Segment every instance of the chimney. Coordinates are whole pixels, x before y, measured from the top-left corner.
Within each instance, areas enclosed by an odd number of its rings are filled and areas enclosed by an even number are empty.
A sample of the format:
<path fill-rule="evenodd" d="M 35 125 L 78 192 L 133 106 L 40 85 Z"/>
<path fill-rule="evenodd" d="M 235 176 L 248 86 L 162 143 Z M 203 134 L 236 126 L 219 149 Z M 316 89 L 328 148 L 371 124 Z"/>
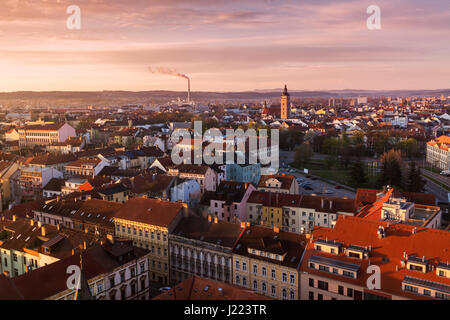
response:
<path fill-rule="evenodd" d="M 189 105 L 190 101 L 190 79 L 188 79 L 188 91 L 187 102 Z"/>
<path fill-rule="evenodd" d="M 42 226 L 41 229 L 41 234 L 44 238 L 46 235 L 46 230 L 45 226 Z"/>

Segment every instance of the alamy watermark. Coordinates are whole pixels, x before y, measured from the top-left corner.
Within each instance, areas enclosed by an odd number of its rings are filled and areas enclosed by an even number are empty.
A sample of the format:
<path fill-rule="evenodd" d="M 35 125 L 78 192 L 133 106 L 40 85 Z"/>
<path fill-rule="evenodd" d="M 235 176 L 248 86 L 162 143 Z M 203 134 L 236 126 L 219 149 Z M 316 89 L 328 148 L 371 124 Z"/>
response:
<path fill-rule="evenodd" d="M 367 20 L 366 24 L 368 29 L 371 30 L 380 30 L 381 28 L 381 10 L 379 6 L 375 5 L 371 5 L 366 9 L 367 14 L 371 14 L 370 15 Z"/>
<path fill-rule="evenodd" d="M 67 14 L 71 15 L 67 18 L 66 25 L 69 30 L 80 30 L 81 28 L 81 10 L 79 6 L 75 5 L 71 5 L 66 9 Z"/>
<path fill-rule="evenodd" d="M 193 136 L 190 130 L 186 129 L 179 129 L 174 131 L 171 136 L 171 141 L 174 145 L 171 155 L 172 160 L 174 164 L 205 164 L 209 165 L 216 164 L 220 165 L 225 164 L 261 164 L 261 174 L 268 174 L 278 172 L 279 166 L 279 129 L 270 129 L 270 143 L 267 129 L 261 129 L 257 131 L 249 128 L 246 132 L 242 129 L 225 129 L 225 136 L 218 128 L 207 129 L 203 135 L 202 125 L 202 121 L 195 121 L 194 124 Z"/>

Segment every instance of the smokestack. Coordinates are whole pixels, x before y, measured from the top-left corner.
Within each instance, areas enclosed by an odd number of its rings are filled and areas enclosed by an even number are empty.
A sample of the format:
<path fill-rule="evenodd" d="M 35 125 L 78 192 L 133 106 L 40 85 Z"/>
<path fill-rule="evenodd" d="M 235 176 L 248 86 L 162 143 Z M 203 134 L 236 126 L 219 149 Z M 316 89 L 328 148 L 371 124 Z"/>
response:
<path fill-rule="evenodd" d="M 187 103 L 190 104 L 190 80 L 188 77 L 188 88 L 187 99 Z"/>

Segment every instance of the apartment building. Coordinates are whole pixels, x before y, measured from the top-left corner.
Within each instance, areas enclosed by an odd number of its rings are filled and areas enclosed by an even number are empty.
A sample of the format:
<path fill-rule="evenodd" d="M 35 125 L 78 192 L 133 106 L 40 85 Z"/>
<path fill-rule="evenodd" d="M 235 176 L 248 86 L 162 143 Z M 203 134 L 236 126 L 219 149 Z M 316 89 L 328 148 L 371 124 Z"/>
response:
<path fill-rule="evenodd" d="M 299 288 L 300 280 L 300 275 L 299 270 L 305 247 L 307 242 L 305 236 L 294 233 L 280 231 L 276 227 L 272 229 L 260 226 L 249 226 L 244 231 L 233 250 L 233 283 L 258 293 L 275 299 L 286 300 L 298 300 L 300 296 Z"/>
<path fill-rule="evenodd" d="M 299 233 L 310 233 L 315 226 L 324 226 L 331 227 L 339 214 L 354 216 L 355 211 L 354 199 L 345 199 L 330 197 L 303 195 L 295 195 L 283 193 L 278 193 L 254 191 L 249 198 L 247 202 L 247 221 L 269 227 L 276 227 L 284 231 Z"/>
<path fill-rule="evenodd" d="M 262 175 L 259 181 L 257 188 L 258 191 L 262 191 L 279 193 L 294 194 L 299 194 L 299 187 L 297 182 L 294 176 L 290 175 L 280 174 L 274 175 Z"/>
<path fill-rule="evenodd" d="M 202 192 L 207 191 L 216 191 L 217 186 L 218 182 L 217 173 L 209 167 L 205 165 L 185 164 L 181 164 L 181 165 L 168 169 L 168 174 L 170 175 L 177 176 L 184 179 L 189 179 L 196 180 L 200 185 Z"/>
<path fill-rule="evenodd" d="M 82 251 L 82 272 L 88 288 L 80 288 L 80 292 L 89 289 L 89 293 L 95 300 L 150 300 L 148 268 L 148 250 L 132 246 L 129 241 L 111 240 L 101 245 L 97 245 Z M 7 290 L 4 299 L 27 300 L 69 300 L 80 299 L 80 295 L 77 296 L 77 288 L 68 288 L 67 283 L 69 275 L 67 271 L 69 266 L 81 266 L 80 251 L 76 250 L 71 256 L 38 269 L 32 270 L 25 274 L 11 279 L 1 278 L 1 286 Z"/>
<path fill-rule="evenodd" d="M 43 223 L 54 225 L 59 225 L 76 230 L 87 233 L 100 236 L 115 235 L 114 217 L 116 213 L 122 206 L 122 204 L 113 202 L 96 199 L 90 199 L 83 201 L 76 199 L 57 199 L 49 200 L 37 208 L 33 210 L 34 214 L 34 220 Z"/>
<path fill-rule="evenodd" d="M 383 221 L 377 221 L 355 217 L 340 216 L 334 228 L 319 227 L 314 229 L 307 245 L 300 269 L 301 273 L 301 300 L 380 300 L 431 299 L 450 300 L 450 254 L 447 247 L 450 242 L 450 232 L 439 230 Z M 374 269 L 379 270 L 379 283 L 374 276 Z"/>
<path fill-rule="evenodd" d="M 31 147 L 37 145 L 48 145 L 52 144 L 56 142 L 64 142 L 67 138 L 72 137 L 76 137 L 76 133 L 74 128 L 67 123 L 54 123 L 56 124 L 29 125 L 22 128 L 18 128 L 19 138 L 19 147 Z"/>
<path fill-rule="evenodd" d="M 63 178 L 63 174 L 55 169 L 53 168 L 41 167 L 29 166 L 27 167 L 22 167 L 21 172 L 19 179 L 20 190 L 22 198 L 29 199 L 38 199 L 42 197 L 43 193 L 43 189 L 52 178 Z"/>
<path fill-rule="evenodd" d="M 82 158 L 67 164 L 64 168 L 65 172 L 70 176 L 74 176 L 74 175 L 78 176 L 93 177 L 97 176 L 100 172 L 107 164 L 107 162 L 98 158 Z"/>
<path fill-rule="evenodd" d="M 450 136 L 441 136 L 434 139 L 428 142 L 427 141 L 426 156 L 426 161 L 430 164 L 442 170 L 450 170 Z"/>
<path fill-rule="evenodd" d="M 210 215 L 217 218 L 221 221 L 226 221 L 230 222 L 239 221 L 247 221 L 247 202 L 250 196 L 255 189 L 255 187 L 251 184 L 233 181 L 222 181 L 216 192 L 206 191 L 203 195 L 200 202 L 203 214 L 206 216 Z"/>
<path fill-rule="evenodd" d="M 182 217 L 187 205 L 182 203 L 174 203 L 161 200 L 145 198 L 130 198 L 116 214 L 114 220 L 117 237 L 131 239 L 134 245 L 143 248 L 150 250 L 150 280 L 168 285 L 170 281 L 169 256 L 169 235 L 176 227 Z"/>
<path fill-rule="evenodd" d="M 62 227 L 45 224 L 33 220 L 17 218 L 13 215 L 13 221 L 2 229 L 0 236 L 0 244 L 1 272 L 11 277 L 15 277 L 34 269 L 50 264 L 72 255 L 72 250 L 81 246 L 85 248 L 101 242 L 105 239 L 91 234 Z"/>
<path fill-rule="evenodd" d="M 183 218 L 171 234 L 169 234 L 170 256 L 170 266 L 171 280 L 172 284 L 178 283 L 195 275 L 205 278 L 229 283 L 232 282 L 232 250 L 241 235 L 243 228 L 240 224 L 224 222 L 219 222 L 217 218 L 213 220 L 210 216 L 209 219 L 193 216 Z"/>
<path fill-rule="evenodd" d="M 18 181 L 20 174 L 20 170 L 19 166 L 16 162 L 10 161 L 0 161 L 0 210 L 10 202 L 15 200 L 20 194 L 18 185 Z"/>

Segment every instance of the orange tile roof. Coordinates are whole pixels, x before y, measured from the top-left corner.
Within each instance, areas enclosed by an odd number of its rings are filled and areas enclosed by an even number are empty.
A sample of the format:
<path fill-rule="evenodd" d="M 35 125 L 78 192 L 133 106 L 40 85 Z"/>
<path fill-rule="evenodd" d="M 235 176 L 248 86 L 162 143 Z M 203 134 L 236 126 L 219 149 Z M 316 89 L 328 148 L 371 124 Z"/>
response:
<path fill-rule="evenodd" d="M 154 300 L 272 300 L 272 299 L 256 293 L 251 290 L 230 284 L 207 279 L 195 276 L 190 278 L 174 286 L 174 287 L 154 298 Z"/>
<path fill-rule="evenodd" d="M 168 227 L 175 217 L 183 209 L 183 204 L 155 199 L 151 199 L 142 197 L 137 198 L 130 198 L 117 212 L 115 216 L 116 218 L 121 219 L 145 223 L 151 225 L 156 225 L 164 227 Z"/>
<path fill-rule="evenodd" d="M 439 262 L 447 263 L 450 259 L 450 232 L 436 229 L 416 227 L 416 231 L 413 235 L 414 226 L 352 217 L 339 216 L 334 228 L 316 227 L 312 233 L 313 237 L 308 244 L 301 267 L 301 271 L 319 275 L 345 282 L 366 287 L 366 281 L 371 274 L 365 273 L 369 265 L 376 265 L 380 267 L 381 272 L 381 291 L 388 294 L 401 296 L 412 299 L 427 299 L 425 296 L 404 292 L 401 286 L 404 277 L 408 276 L 439 283 L 450 286 L 450 278 L 441 277 L 437 275 L 435 270 L 424 273 L 419 271 L 409 270 L 401 266 L 401 261 L 404 257 L 404 253 L 411 256 L 428 259 L 430 265 L 436 267 Z M 360 265 L 357 280 L 309 268 L 308 261 L 312 255 L 321 256 L 337 260 Z M 337 255 L 314 250 L 314 240 L 318 238 L 341 242 L 344 247 L 351 245 L 366 247 L 371 246 L 371 250 L 368 259 L 351 258 L 342 253 Z M 384 226 L 386 236 L 380 239 L 377 233 L 379 226 Z M 378 294 L 380 290 L 375 290 Z"/>

